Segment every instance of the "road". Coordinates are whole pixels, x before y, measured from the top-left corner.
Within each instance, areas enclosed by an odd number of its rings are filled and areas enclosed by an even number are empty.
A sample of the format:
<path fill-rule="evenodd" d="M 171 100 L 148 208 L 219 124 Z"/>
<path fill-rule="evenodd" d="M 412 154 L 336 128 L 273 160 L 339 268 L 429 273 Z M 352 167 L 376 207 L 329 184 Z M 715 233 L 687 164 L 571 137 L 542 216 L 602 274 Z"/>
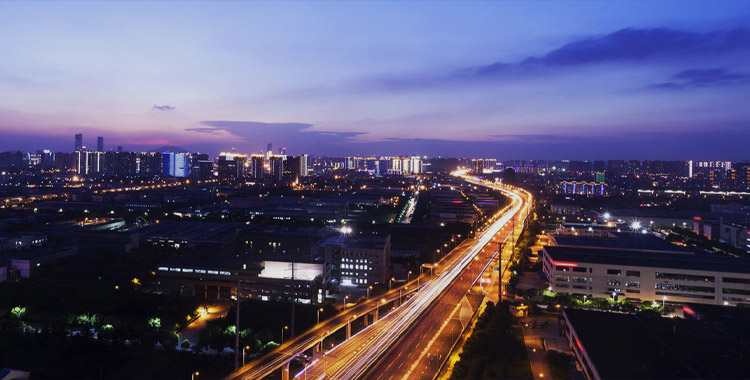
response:
<path fill-rule="evenodd" d="M 473 313 L 485 299 L 485 294 L 490 301 L 497 302 L 499 291 L 496 272 L 491 267 L 497 264 L 497 258 L 489 260 L 499 247 L 499 242 L 517 238 L 522 228 L 511 223 L 498 230 L 493 239 L 483 249 L 484 254 L 475 257 L 474 263 L 479 265 L 469 265 L 458 280 L 453 283 L 440 298 L 437 304 L 428 310 L 416 326 L 403 337 L 376 366 L 371 369 L 369 378 L 380 380 L 407 379 L 426 379 L 435 378 L 470 319 Z M 507 244 L 500 254 L 503 267 L 508 267 L 512 253 L 512 244 Z M 524 218 L 528 208 L 523 208 L 519 211 Z M 505 282 L 509 277 L 509 271 L 503 271 Z M 516 226 L 515 235 L 511 237 L 512 228 Z M 475 260 L 481 258 L 485 260 Z"/>
<path fill-rule="evenodd" d="M 277 370 L 285 363 L 295 356 L 320 342 L 323 337 L 347 324 L 348 320 L 354 316 L 361 317 L 364 312 L 371 309 L 377 304 L 382 304 L 383 299 L 388 303 L 399 298 L 399 289 L 408 288 L 407 292 L 413 291 L 419 283 L 423 288 L 430 276 L 429 271 L 422 276 L 388 292 L 376 298 L 371 299 L 347 309 L 333 317 L 323 321 L 309 330 L 295 337 L 269 353 L 249 363 L 231 374 L 226 378 L 234 380 L 259 379 L 267 376 Z M 444 263 L 452 262 L 473 244 L 473 239 L 466 239 L 438 263 L 438 268 L 446 264 Z"/>
<path fill-rule="evenodd" d="M 456 315 L 460 315 L 462 301 L 481 271 L 491 262 L 490 257 L 497 245 L 509 237 L 515 224 L 516 237 L 529 208 L 530 196 L 520 190 L 507 188 L 465 177 L 469 182 L 483 186 L 491 186 L 503 192 L 511 198 L 511 204 L 493 217 L 476 239 L 472 239 L 468 246 L 463 245 L 452 252 L 453 261 L 439 265 L 440 272 L 402 306 L 392 312 L 375 324 L 370 326 L 343 343 L 327 351 L 295 376 L 301 379 L 313 379 L 330 378 L 334 379 L 379 378 L 387 380 L 394 378 L 431 378 L 436 374 L 459 334 L 452 329 L 461 327 L 455 323 Z M 468 307 L 472 311 L 477 304 L 473 305 Z M 482 293 L 477 291 L 480 301 Z M 513 218 L 518 218 L 517 222 L 512 222 Z"/>

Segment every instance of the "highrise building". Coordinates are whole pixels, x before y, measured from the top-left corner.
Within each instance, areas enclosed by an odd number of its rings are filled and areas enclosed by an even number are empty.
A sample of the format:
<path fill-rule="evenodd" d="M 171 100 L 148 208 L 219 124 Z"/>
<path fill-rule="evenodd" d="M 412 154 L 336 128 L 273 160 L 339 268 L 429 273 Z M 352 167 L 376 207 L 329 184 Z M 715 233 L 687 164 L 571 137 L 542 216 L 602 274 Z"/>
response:
<path fill-rule="evenodd" d="M 293 183 L 297 183 L 303 178 L 307 176 L 307 163 L 308 155 L 299 155 L 301 156 L 289 157 L 283 162 L 284 168 L 284 177 Z"/>
<path fill-rule="evenodd" d="M 219 179 L 226 180 L 236 180 L 244 177 L 245 173 L 245 168 L 247 160 L 247 155 L 234 153 L 222 152 L 219 157 L 217 163 L 217 171 Z"/>
<path fill-rule="evenodd" d="M 286 156 L 276 155 L 272 155 L 269 160 L 271 177 L 276 181 L 280 181 L 283 180 L 284 168 L 284 161 L 286 160 Z"/>
<path fill-rule="evenodd" d="M 135 176 L 137 172 L 137 156 L 135 152 L 111 152 L 105 152 L 106 174 L 113 175 L 119 177 L 128 177 Z"/>
<path fill-rule="evenodd" d="M 105 171 L 105 156 L 104 152 L 82 151 L 75 151 L 75 170 L 80 175 L 84 175 L 103 174 Z"/>
<path fill-rule="evenodd" d="M 104 152 L 104 141 L 103 137 L 99 136 L 101 137 L 97 137 L 97 151 L 102 152 Z"/>
<path fill-rule="evenodd" d="M 136 159 L 136 171 L 138 175 L 150 177 L 156 176 L 162 173 L 162 169 L 163 159 L 162 154 L 155 152 L 142 152 Z"/>
<path fill-rule="evenodd" d="M 598 183 L 602 183 L 606 182 L 605 178 L 605 173 L 603 172 L 598 172 L 596 173 L 595 174 L 595 182 Z"/>
<path fill-rule="evenodd" d="M 264 156 L 259 154 L 252 154 L 250 162 L 250 176 L 254 179 L 259 180 L 263 179 L 265 173 L 264 160 Z"/>
<path fill-rule="evenodd" d="M 162 175 L 183 178 L 189 175 L 189 153 L 182 153 L 166 152 L 161 155 L 163 160 L 162 167 Z"/>
<path fill-rule="evenodd" d="M 82 134 L 76 134 L 75 137 L 75 147 L 74 151 L 81 151 L 83 148 L 83 139 Z"/>
<path fill-rule="evenodd" d="M 422 172 L 422 164 L 421 157 L 417 156 L 413 156 L 411 157 L 410 158 L 410 162 L 411 174 L 421 174 Z"/>

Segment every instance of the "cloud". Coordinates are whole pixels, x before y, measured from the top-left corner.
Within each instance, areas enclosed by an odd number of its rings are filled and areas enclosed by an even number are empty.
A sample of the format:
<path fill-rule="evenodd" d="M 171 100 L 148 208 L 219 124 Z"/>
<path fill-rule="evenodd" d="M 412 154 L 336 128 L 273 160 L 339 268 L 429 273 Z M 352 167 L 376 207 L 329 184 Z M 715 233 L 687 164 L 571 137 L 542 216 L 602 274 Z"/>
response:
<path fill-rule="evenodd" d="M 750 74 L 740 73 L 731 73 L 722 68 L 716 68 L 712 69 L 693 69 L 681 71 L 671 77 L 671 81 L 655 84 L 650 87 L 665 89 L 678 89 L 726 85 L 745 82 L 750 78 Z"/>
<path fill-rule="evenodd" d="M 325 154 L 337 151 L 343 146 L 351 143 L 351 139 L 365 132 L 338 132 L 310 130 L 315 125 L 306 123 L 270 123 L 251 121 L 201 121 L 202 127 L 186 128 L 185 131 L 207 134 L 215 134 L 226 132 L 238 137 L 246 149 L 253 151 L 259 151 L 265 148 L 266 144 L 270 142 L 275 144 L 277 148 L 283 146 L 288 147 L 291 154 L 308 153 Z"/>
<path fill-rule="evenodd" d="M 354 84 L 354 89 L 368 91 L 400 91 L 421 90 L 438 86 L 459 86 L 476 83 L 486 84 L 488 79 L 528 78 L 548 74 L 553 70 L 597 64 L 632 63 L 665 64 L 679 65 L 692 59 L 698 60 L 738 52 L 750 52 L 750 29 L 738 28 L 700 32 L 666 28 L 625 28 L 607 34 L 576 39 L 539 55 L 532 56 L 513 62 L 499 61 L 483 65 L 458 68 L 450 72 L 438 73 L 419 73 L 408 75 L 383 76 L 365 79 Z"/>
<path fill-rule="evenodd" d="M 734 51 L 750 49 L 750 33 L 747 29 L 741 28 L 726 30 L 720 30 L 702 33 L 663 28 L 642 29 L 632 28 L 625 28 L 603 36 L 588 38 L 566 44 L 540 57 L 530 57 L 523 61 L 523 65 L 568 66 L 594 63 L 620 61 L 635 61 L 648 60 L 656 58 L 683 58 L 691 56 L 706 56 L 726 53 Z"/>
<path fill-rule="evenodd" d="M 153 109 L 163 111 L 170 111 L 175 109 L 176 107 L 168 105 L 164 105 L 160 106 L 159 105 L 155 105 L 154 104 Z"/>

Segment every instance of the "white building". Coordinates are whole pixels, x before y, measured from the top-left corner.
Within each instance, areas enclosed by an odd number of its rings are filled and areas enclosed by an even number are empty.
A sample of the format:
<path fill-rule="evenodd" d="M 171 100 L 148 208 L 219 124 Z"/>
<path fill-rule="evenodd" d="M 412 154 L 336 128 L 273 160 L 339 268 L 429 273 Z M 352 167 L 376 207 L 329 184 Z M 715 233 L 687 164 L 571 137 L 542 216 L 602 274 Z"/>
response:
<path fill-rule="evenodd" d="M 687 250 L 675 249 L 648 241 L 627 241 L 604 238 L 587 238 L 579 239 L 568 237 L 564 245 L 543 247 L 543 270 L 551 291 L 589 297 L 627 299 L 638 302 L 697 303 L 724 305 L 750 304 L 750 261 L 740 258 L 695 253 Z M 597 246 L 596 239 L 603 242 Z"/>

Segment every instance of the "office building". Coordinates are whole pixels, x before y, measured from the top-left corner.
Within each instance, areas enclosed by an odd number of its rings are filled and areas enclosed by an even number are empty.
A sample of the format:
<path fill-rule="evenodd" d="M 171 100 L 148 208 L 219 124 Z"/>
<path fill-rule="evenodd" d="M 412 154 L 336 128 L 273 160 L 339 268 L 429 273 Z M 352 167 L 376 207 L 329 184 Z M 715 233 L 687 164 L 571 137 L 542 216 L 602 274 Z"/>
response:
<path fill-rule="evenodd" d="M 74 151 L 82 151 L 83 149 L 83 139 L 82 134 L 76 134 L 75 137 L 75 146 Z"/>
<path fill-rule="evenodd" d="M 324 282 L 342 286 L 367 286 L 377 284 L 385 284 L 389 278 L 390 272 L 390 264 L 391 244 L 390 235 L 367 235 L 363 233 L 356 236 L 349 236 L 346 232 L 328 238 L 321 242 L 318 248 L 325 258 L 326 272 Z"/>
<path fill-rule="evenodd" d="M 566 237 L 561 241 L 559 235 L 550 240 L 550 244 L 559 244 L 543 247 L 543 268 L 550 290 L 573 295 L 606 298 L 625 298 L 636 302 L 699 303 L 722 305 L 750 304 L 750 262 L 742 258 L 720 256 L 693 252 L 646 234 L 628 233 L 616 234 L 614 238 Z"/>
<path fill-rule="evenodd" d="M 323 275 L 323 264 L 276 261 L 264 261 L 258 262 L 248 258 L 231 257 L 191 258 L 175 258 L 162 263 L 157 268 L 156 272 L 159 292 L 212 299 L 229 299 L 236 294 L 236 285 L 240 283 L 240 297 L 269 301 L 295 302 L 303 304 L 319 304 L 324 302 L 323 284 L 321 280 Z"/>
<path fill-rule="evenodd" d="M 99 136 L 101 137 L 97 137 L 97 151 L 102 152 L 104 152 L 104 141 L 103 137 Z"/>

